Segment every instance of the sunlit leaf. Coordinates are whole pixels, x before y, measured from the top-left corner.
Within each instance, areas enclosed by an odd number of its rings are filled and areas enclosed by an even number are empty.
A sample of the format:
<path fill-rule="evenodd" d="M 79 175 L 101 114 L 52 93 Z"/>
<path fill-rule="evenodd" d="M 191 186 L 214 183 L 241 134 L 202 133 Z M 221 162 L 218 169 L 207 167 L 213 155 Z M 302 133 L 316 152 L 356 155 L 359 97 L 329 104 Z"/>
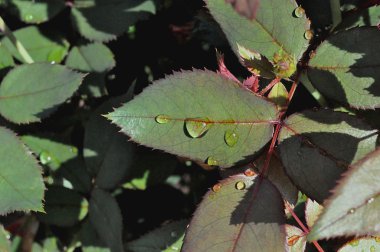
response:
<path fill-rule="evenodd" d="M 302 230 L 294 226 L 288 225 L 286 225 L 286 242 L 288 250 L 286 251 L 293 252 L 301 252 L 305 251 L 307 241 L 306 236 Z"/>
<path fill-rule="evenodd" d="M 363 238 L 355 239 L 347 243 L 338 250 L 338 252 L 349 252 L 364 251 L 375 252 L 380 250 L 380 238 L 378 237 L 365 237 Z"/>
<path fill-rule="evenodd" d="M 311 228 L 314 224 L 323 210 L 323 206 L 314 201 L 310 199 L 308 199 L 305 206 L 305 216 L 306 222 L 309 228 Z"/>

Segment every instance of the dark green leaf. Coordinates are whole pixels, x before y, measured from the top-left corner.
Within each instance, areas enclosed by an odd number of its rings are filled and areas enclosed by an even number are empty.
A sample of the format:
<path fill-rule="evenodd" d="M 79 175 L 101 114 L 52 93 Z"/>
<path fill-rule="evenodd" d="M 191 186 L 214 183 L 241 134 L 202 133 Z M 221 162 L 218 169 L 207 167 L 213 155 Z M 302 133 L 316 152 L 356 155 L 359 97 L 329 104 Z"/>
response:
<path fill-rule="evenodd" d="M 134 24 L 139 20 L 148 18 L 149 13 L 155 13 L 155 8 L 153 2 L 150 0 L 129 0 L 125 1 L 113 0 L 96 0 L 85 1 L 75 1 L 74 8 L 72 10 L 71 17 L 75 27 L 81 35 L 88 39 L 102 42 L 114 39 L 118 36 L 127 31 L 130 26 Z"/>
<path fill-rule="evenodd" d="M 1 224 L 0 227 L 0 251 L 3 252 L 9 252 L 11 251 L 10 246 L 10 242 L 9 240 L 10 236 L 7 231 L 5 231 L 3 226 Z"/>
<path fill-rule="evenodd" d="M 48 138 L 44 138 L 30 135 L 21 136 L 21 140 L 40 158 L 40 162 L 45 165 L 49 166 L 52 170 L 56 170 L 60 168 L 62 164 L 70 160 L 75 158 L 78 154 L 78 150 L 75 146 L 69 145 L 52 140 Z"/>
<path fill-rule="evenodd" d="M 94 72 L 101 73 L 111 69 L 115 66 L 115 62 L 113 53 L 104 45 L 100 43 L 94 43 L 72 48 L 67 58 L 66 63 L 68 67 L 86 72 Z"/>
<path fill-rule="evenodd" d="M 377 131 L 372 129 L 363 122 L 355 117 L 344 113 L 325 110 L 318 111 L 306 111 L 300 114 L 295 114 L 286 119 L 283 127 L 280 133 L 279 140 L 280 155 L 288 175 L 293 182 L 300 188 L 302 192 L 320 203 L 329 196 L 331 189 L 335 186 L 336 182 L 349 165 L 353 163 L 375 149 L 377 136 Z"/>
<path fill-rule="evenodd" d="M 375 26 L 379 23 L 380 13 L 380 6 L 375 6 L 370 8 L 369 8 L 358 11 L 353 13 L 343 20 L 341 24 L 340 24 L 334 29 L 337 30 L 348 29 L 359 26 Z"/>
<path fill-rule="evenodd" d="M 62 187 L 58 187 L 54 186 L 48 188 L 45 198 L 45 208 L 46 214 L 39 214 L 38 216 L 41 221 L 48 224 L 60 226 L 65 227 L 72 226 L 77 223 L 81 220 L 87 215 L 88 209 L 88 201 L 76 192 L 72 190 Z"/>
<path fill-rule="evenodd" d="M 287 54 L 299 60 L 309 43 L 304 37 L 305 31 L 309 29 L 309 25 L 305 16 L 298 18 L 293 15 L 294 11 L 297 6 L 294 0 L 270 0 L 260 1 L 254 19 L 248 19 L 235 12 L 231 5 L 224 0 L 207 0 L 207 6 L 212 15 L 221 26 L 237 55 L 239 55 L 238 50 L 238 45 L 266 56 L 269 60 L 273 59 L 274 54 L 282 50 Z"/>
<path fill-rule="evenodd" d="M 156 82 L 133 100 L 106 116 L 121 127 L 123 132 L 131 136 L 134 141 L 181 156 L 186 156 L 199 161 L 223 167 L 229 167 L 244 159 L 258 152 L 272 137 L 274 120 L 276 121 L 278 112 L 273 104 L 243 88 L 238 84 L 212 72 L 196 70 L 191 72 L 183 72 L 174 74 Z M 228 144 L 226 140 L 226 135 L 233 136 L 228 138 Z"/>
<path fill-rule="evenodd" d="M 56 107 L 70 97 L 76 91 L 80 84 L 84 75 L 71 71 L 63 66 L 44 63 L 33 63 L 35 64 L 22 65 L 15 68 L 9 72 L 3 80 L 0 86 L 0 113 L 9 120 L 16 123 L 23 123 L 36 122 L 51 114 Z"/>
<path fill-rule="evenodd" d="M 315 56 L 309 61 L 308 75 L 314 86 L 326 96 L 341 103 L 350 105 L 351 107 L 364 109 L 380 107 L 380 52 L 376 47 L 380 42 L 380 35 L 379 30 L 375 27 L 359 27 L 348 30 L 339 32 L 333 35 L 326 40 L 317 48 Z"/>
<path fill-rule="evenodd" d="M 283 201 L 280 194 L 275 187 L 267 179 L 256 177 L 249 177 L 242 175 L 236 175 L 222 181 L 213 187 L 213 191 L 208 192 L 194 214 L 194 216 L 186 232 L 184 243 L 181 251 L 285 251 L 285 221 Z"/>
<path fill-rule="evenodd" d="M 313 240 L 343 236 L 354 236 L 377 235 L 380 233 L 380 227 L 379 223 L 380 215 L 380 178 L 378 175 L 380 171 L 380 148 L 359 161 L 348 170 L 340 181 L 337 187 L 335 187 L 332 195 L 325 204 L 324 211 L 315 224 L 308 237 L 309 240 Z"/>
<path fill-rule="evenodd" d="M 5 128 L 0 127 L 0 155 L 0 199 L 0 215 L 3 215 L 13 211 L 39 211 L 43 212 L 42 200 L 44 195 L 44 186 L 41 174 L 41 169 L 34 158 L 29 151 L 17 137 L 13 132 Z"/>
<path fill-rule="evenodd" d="M 89 96 L 98 98 L 107 95 L 108 93 L 106 86 L 106 73 L 89 73 L 83 81 L 83 83 L 78 91 Z"/>
<path fill-rule="evenodd" d="M 182 241 L 185 230 L 188 223 L 187 219 L 182 221 L 173 222 L 153 231 L 146 234 L 138 239 L 127 244 L 128 251 L 135 252 L 155 252 L 159 251 L 168 252 L 180 251 L 182 245 Z"/>
<path fill-rule="evenodd" d="M 100 237 L 107 245 L 111 250 L 116 252 L 123 251 L 122 234 L 122 217 L 117 203 L 115 199 L 108 193 L 100 189 L 95 188 L 91 194 L 90 207 L 89 213 L 91 222 Z"/>
<path fill-rule="evenodd" d="M 102 115 L 111 110 L 112 108 L 120 105 L 122 101 L 129 100 L 131 99 L 131 94 L 111 99 L 97 109 L 90 118 L 85 127 L 84 154 L 86 163 L 90 173 L 96 176 L 96 184 L 100 187 L 106 189 L 111 189 L 115 187 L 125 179 L 129 172 L 133 161 L 135 145 L 128 141 L 127 137 L 119 132 L 116 126 L 111 124 Z"/>
<path fill-rule="evenodd" d="M 0 61 L 0 69 L 2 69 L 8 67 L 14 66 L 14 61 L 11 54 L 9 52 L 4 46 L 3 44 L 0 44 L 0 56 L 1 54 Z"/>
<path fill-rule="evenodd" d="M 101 240 L 95 229 L 89 219 L 87 219 L 83 224 L 79 233 L 79 239 L 82 245 L 82 251 L 85 252 L 110 252 L 110 250 Z"/>
<path fill-rule="evenodd" d="M 24 22 L 29 23 L 33 23 L 38 24 L 47 21 L 56 15 L 65 8 L 65 1 L 63 0 L 7 0 L 6 3 L 12 12 L 17 16 Z"/>
<path fill-rule="evenodd" d="M 28 26 L 28 27 L 20 29 L 14 32 L 15 37 L 20 41 L 35 62 L 46 62 L 59 63 L 63 60 L 66 55 L 68 51 L 69 45 L 68 41 L 60 36 L 54 35 L 40 29 L 36 26 Z M 10 40 L 6 37 L 1 41 L 4 45 L 15 58 L 21 62 L 25 63 L 23 58 L 18 51 L 18 50 Z"/>

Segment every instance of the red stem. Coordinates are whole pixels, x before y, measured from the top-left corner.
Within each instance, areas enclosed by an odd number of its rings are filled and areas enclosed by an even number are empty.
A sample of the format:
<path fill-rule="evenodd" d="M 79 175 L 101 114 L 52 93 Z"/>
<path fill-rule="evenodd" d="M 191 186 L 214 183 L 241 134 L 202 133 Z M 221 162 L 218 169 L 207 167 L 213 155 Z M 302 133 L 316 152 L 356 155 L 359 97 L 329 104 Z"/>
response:
<path fill-rule="evenodd" d="M 279 82 L 280 82 L 281 78 L 277 77 L 271 81 L 264 89 L 260 91 L 259 95 L 263 95 L 268 91 L 276 84 Z"/>

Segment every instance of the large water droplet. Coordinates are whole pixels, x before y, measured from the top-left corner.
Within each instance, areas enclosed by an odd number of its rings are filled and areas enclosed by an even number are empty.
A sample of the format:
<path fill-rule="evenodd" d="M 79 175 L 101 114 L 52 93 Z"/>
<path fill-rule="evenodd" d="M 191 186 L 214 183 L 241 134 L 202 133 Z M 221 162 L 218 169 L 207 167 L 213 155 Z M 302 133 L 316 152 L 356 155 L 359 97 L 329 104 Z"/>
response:
<path fill-rule="evenodd" d="M 298 18 L 300 18 L 304 16 L 305 14 L 305 10 L 300 6 L 298 7 L 294 10 L 294 15 Z"/>
<path fill-rule="evenodd" d="M 39 158 L 41 163 L 41 164 L 45 165 L 51 162 L 52 161 L 52 157 L 51 157 L 50 153 L 46 152 L 47 151 L 42 151 L 40 154 Z"/>
<path fill-rule="evenodd" d="M 155 121 L 160 124 L 165 124 L 169 122 L 170 120 L 171 122 L 171 120 L 170 116 L 166 115 L 159 115 L 155 117 Z"/>
<path fill-rule="evenodd" d="M 218 161 L 216 159 L 211 156 L 207 158 L 207 164 L 211 166 L 217 166 L 218 165 Z"/>
<path fill-rule="evenodd" d="M 375 246 L 373 244 L 370 248 L 370 252 L 375 252 L 376 250 Z"/>
<path fill-rule="evenodd" d="M 27 14 L 24 16 L 24 20 L 28 22 L 32 21 L 34 18 L 32 14 Z"/>
<path fill-rule="evenodd" d="M 300 236 L 298 235 L 294 235 L 290 237 L 287 239 L 287 244 L 290 246 L 292 246 L 299 240 Z"/>
<path fill-rule="evenodd" d="M 207 118 L 190 118 L 185 120 L 185 127 L 188 134 L 193 138 L 198 138 L 202 136 L 211 128 L 212 124 L 211 124 L 209 119 Z"/>
<path fill-rule="evenodd" d="M 252 169 L 248 169 L 246 170 L 245 170 L 244 174 L 249 177 L 254 176 L 256 174 Z"/>
<path fill-rule="evenodd" d="M 237 133 L 232 130 L 228 130 L 225 132 L 224 139 L 227 145 L 231 147 L 235 146 L 238 141 L 239 135 L 238 137 Z"/>
<path fill-rule="evenodd" d="M 354 240 L 349 243 L 351 246 L 358 246 L 359 244 L 359 240 Z"/>
<path fill-rule="evenodd" d="M 310 40 L 311 40 L 313 36 L 313 32 L 311 30 L 307 30 L 306 32 L 305 30 L 304 37 L 305 39 Z"/>
<path fill-rule="evenodd" d="M 221 184 L 215 184 L 212 188 L 213 191 L 215 192 L 219 192 L 221 189 Z"/>
<path fill-rule="evenodd" d="M 238 181 L 235 185 L 235 188 L 239 190 L 244 190 L 246 188 L 246 184 L 242 181 Z"/>

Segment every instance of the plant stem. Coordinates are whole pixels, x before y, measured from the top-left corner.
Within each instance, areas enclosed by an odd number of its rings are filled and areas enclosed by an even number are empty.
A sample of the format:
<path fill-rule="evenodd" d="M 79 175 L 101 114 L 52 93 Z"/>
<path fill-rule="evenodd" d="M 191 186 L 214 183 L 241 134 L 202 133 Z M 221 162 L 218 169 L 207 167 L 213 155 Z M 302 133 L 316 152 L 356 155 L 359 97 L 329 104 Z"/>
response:
<path fill-rule="evenodd" d="M 340 7 L 340 0 L 330 0 L 330 7 L 332 16 L 333 26 L 334 27 L 336 27 L 342 20 L 341 12 Z"/>
<path fill-rule="evenodd" d="M 0 32 L 4 33 L 4 34 L 13 44 L 25 62 L 29 64 L 34 62 L 32 58 L 20 41 L 16 38 L 12 32 L 8 27 L 0 15 Z"/>
<path fill-rule="evenodd" d="M 271 81 L 263 90 L 261 90 L 259 94 L 262 95 L 263 95 L 268 91 L 276 84 L 279 82 L 280 82 L 281 78 L 277 77 Z"/>
<path fill-rule="evenodd" d="M 298 224 L 302 229 L 306 235 L 311 231 L 302 223 L 302 222 L 295 213 L 289 204 L 285 200 L 285 206 L 286 208 L 291 214 Z M 324 252 L 323 248 L 321 247 L 317 241 L 313 241 L 313 243 L 316 248 L 319 252 Z"/>

